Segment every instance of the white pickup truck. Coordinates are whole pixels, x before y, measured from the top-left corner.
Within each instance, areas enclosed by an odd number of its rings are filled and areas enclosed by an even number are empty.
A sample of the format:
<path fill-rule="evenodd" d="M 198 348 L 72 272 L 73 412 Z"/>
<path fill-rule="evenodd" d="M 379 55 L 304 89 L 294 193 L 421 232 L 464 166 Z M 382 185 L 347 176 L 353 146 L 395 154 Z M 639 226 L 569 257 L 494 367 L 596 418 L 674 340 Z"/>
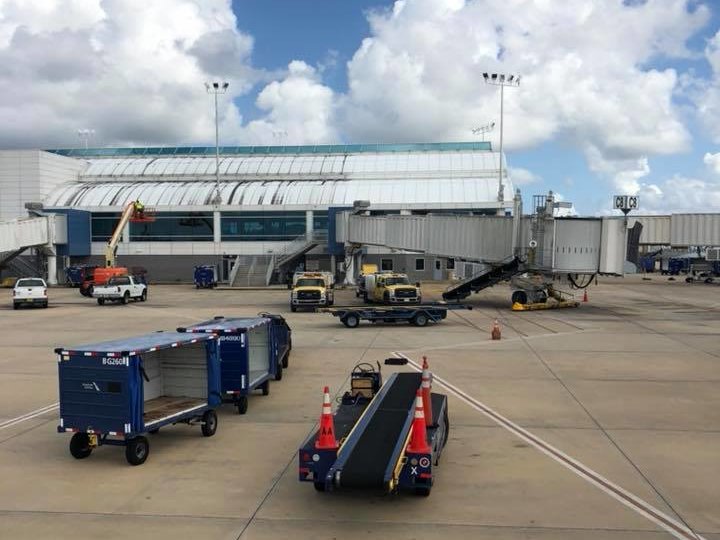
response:
<path fill-rule="evenodd" d="M 97 299 L 97 304 L 102 305 L 107 301 L 119 302 L 126 304 L 132 299 L 144 302 L 147 298 L 147 285 L 140 282 L 135 276 L 116 276 L 108 280 L 107 284 L 103 285 L 96 285 L 93 290 L 92 296 Z"/>
<path fill-rule="evenodd" d="M 48 295 L 46 282 L 40 278 L 22 278 L 17 281 L 13 290 L 13 308 L 16 309 L 23 305 L 36 305 L 44 308 L 48 308 Z"/>

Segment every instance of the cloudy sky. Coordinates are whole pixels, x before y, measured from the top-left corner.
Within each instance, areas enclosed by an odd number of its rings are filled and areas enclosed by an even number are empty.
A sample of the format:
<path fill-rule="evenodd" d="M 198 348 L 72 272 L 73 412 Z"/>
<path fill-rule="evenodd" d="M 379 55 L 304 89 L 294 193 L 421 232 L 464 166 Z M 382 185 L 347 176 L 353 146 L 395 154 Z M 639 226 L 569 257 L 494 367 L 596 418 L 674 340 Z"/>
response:
<path fill-rule="evenodd" d="M 720 210 L 720 0 L 711 0 L 336 0 L 0 0 L 0 148 L 79 147 L 78 129 L 93 129 L 92 146 L 214 144 L 213 104 L 202 83 L 207 80 L 228 80 L 229 92 L 219 100 L 223 144 L 277 144 L 480 140 L 472 128 L 496 122 L 496 129 L 486 137 L 498 143 L 499 89 L 483 83 L 483 71 L 523 75 L 520 87 L 507 89 L 505 99 L 505 147 L 514 180 L 526 197 L 553 189 L 586 214 L 607 212 L 613 193 L 639 194 L 644 212 Z"/>

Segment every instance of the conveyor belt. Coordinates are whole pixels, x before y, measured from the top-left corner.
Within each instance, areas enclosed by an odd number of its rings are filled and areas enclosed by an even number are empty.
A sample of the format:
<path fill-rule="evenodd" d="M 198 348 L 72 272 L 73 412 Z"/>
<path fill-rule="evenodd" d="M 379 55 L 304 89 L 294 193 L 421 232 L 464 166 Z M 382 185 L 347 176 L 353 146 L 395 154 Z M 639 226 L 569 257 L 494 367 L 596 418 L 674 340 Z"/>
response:
<path fill-rule="evenodd" d="M 341 482 L 343 487 L 366 488 L 383 488 L 385 481 L 384 477 L 395 448 L 400 439 L 405 439 L 407 433 L 402 433 L 421 381 L 421 373 L 400 373 L 391 381 L 387 381 L 386 386 L 391 385 L 381 397 L 381 402 L 364 427 L 357 440 L 349 450 L 349 454 L 342 469 Z"/>

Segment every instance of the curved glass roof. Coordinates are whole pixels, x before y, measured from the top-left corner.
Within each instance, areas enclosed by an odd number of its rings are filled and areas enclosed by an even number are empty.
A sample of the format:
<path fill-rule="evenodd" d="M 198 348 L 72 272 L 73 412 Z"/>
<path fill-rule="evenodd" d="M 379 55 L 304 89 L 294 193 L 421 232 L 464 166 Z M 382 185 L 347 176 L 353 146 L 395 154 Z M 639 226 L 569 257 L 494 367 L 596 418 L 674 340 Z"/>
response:
<path fill-rule="evenodd" d="M 230 179 L 265 180 L 289 180 L 315 178 L 389 178 L 447 176 L 468 176 L 497 174 L 499 153 L 466 151 L 450 153 L 437 152 L 384 154 L 380 153 L 306 156 L 290 155 L 225 156 L 219 159 L 219 172 L 221 176 Z M 201 179 L 215 176 L 216 161 L 214 157 L 183 156 L 179 157 L 108 158 L 88 160 L 88 166 L 79 176 L 86 180 L 99 180 L 129 178 L 154 180 L 191 178 Z"/>
<path fill-rule="evenodd" d="M 220 185 L 222 201 L 220 205 L 239 206 L 336 206 L 352 205 L 355 200 L 369 200 L 376 205 L 394 205 L 398 207 L 422 204 L 431 209 L 436 204 L 487 205 L 497 200 L 497 177 L 487 177 L 401 180 L 390 179 L 366 181 L 360 180 L 317 180 L 295 181 L 221 181 Z M 110 210 L 120 208 L 137 199 L 151 207 L 170 206 L 211 206 L 215 187 L 214 181 L 168 182 L 135 181 L 131 182 L 89 182 L 66 184 L 53 192 L 45 201 L 46 207 L 106 207 Z M 506 202 L 511 200 L 514 191 L 511 182 L 505 177 Z"/>

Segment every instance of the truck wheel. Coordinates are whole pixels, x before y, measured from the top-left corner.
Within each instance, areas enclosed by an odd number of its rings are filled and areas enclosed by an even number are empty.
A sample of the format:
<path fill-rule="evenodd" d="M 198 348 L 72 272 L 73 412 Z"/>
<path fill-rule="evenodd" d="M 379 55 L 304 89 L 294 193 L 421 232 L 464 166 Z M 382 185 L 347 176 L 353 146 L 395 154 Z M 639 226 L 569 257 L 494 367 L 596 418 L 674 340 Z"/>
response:
<path fill-rule="evenodd" d="M 297 307 L 295 305 L 291 305 L 291 312 L 295 312 L 297 311 Z"/>
<path fill-rule="evenodd" d="M 90 285 L 86 290 L 86 296 L 91 297 L 92 297 L 94 290 L 94 285 Z"/>
<path fill-rule="evenodd" d="M 130 465 L 136 466 L 143 464 L 146 460 L 149 454 L 149 441 L 143 436 L 137 436 L 137 437 L 130 439 L 127 443 L 125 451 L 126 459 Z"/>
<path fill-rule="evenodd" d="M 314 482 L 314 487 L 316 491 L 321 492 L 325 492 L 325 483 L 323 482 Z"/>
<path fill-rule="evenodd" d="M 383 303 L 386 304 L 390 304 L 390 297 L 388 292 L 385 292 L 383 296 Z"/>
<path fill-rule="evenodd" d="M 282 364 L 283 368 L 288 368 L 289 364 L 289 359 L 290 351 L 288 350 L 284 356 L 282 360 Z"/>
<path fill-rule="evenodd" d="M 202 419 L 202 424 L 201 428 L 203 436 L 210 437 L 214 435 L 217 429 L 218 422 L 216 414 L 214 410 L 208 410 L 203 414 Z"/>
<path fill-rule="evenodd" d="M 130 296 L 129 292 L 127 290 L 123 295 L 121 301 L 122 304 L 128 304 Z"/>
<path fill-rule="evenodd" d="M 242 415 L 246 414 L 248 407 L 248 397 L 246 396 L 240 396 L 236 403 L 237 408 L 238 410 L 238 414 Z"/>
<path fill-rule="evenodd" d="M 269 395 L 270 391 L 270 381 L 268 380 L 266 381 L 265 381 L 261 387 L 262 391 L 262 395 L 265 396 Z"/>
<path fill-rule="evenodd" d="M 98 298 L 97 301 L 98 305 L 104 305 L 105 301 L 103 298 Z"/>
<path fill-rule="evenodd" d="M 415 495 L 423 497 L 426 497 L 430 495 L 431 489 L 430 487 L 416 487 L 415 490 Z"/>
<path fill-rule="evenodd" d="M 357 314 L 353 313 L 349 313 L 341 320 L 346 327 L 351 328 L 356 328 L 359 324 L 359 318 Z"/>
<path fill-rule="evenodd" d="M 416 314 L 412 321 L 414 325 L 418 326 L 419 327 L 423 327 L 427 325 L 428 319 L 427 315 L 423 313 L 419 313 L 417 314 Z"/>
<path fill-rule="evenodd" d="M 276 382 L 282 380 L 283 372 L 283 365 L 282 361 L 281 361 L 277 363 L 276 371 L 275 376 L 274 378 Z"/>
<path fill-rule="evenodd" d="M 517 291 L 513 292 L 511 297 L 511 301 L 513 304 L 518 303 L 523 305 L 527 304 L 527 294 L 523 291 Z"/>
<path fill-rule="evenodd" d="M 369 302 L 369 298 L 367 293 L 366 291 L 363 295 L 363 300 L 365 304 L 368 304 Z"/>
<path fill-rule="evenodd" d="M 19 304 L 17 303 L 13 303 L 13 309 L 15 310 L 19 309 Z"/>
<path fill-rule="evenodd" d="M 48 302 L 46 302 L 41 306 L 44 308 L 48 308 Z"/>
<path fill-rule="evenodd" d="M 145 302 L 147 299 L 147 289 L 144 289 L 140 297 L 140 301 L 143 302 Z"/>
<path fill-rule="evenodd" d="M 84 459 L 91 455 L 92 449 L 89 444 L 89 437 L 87 433 L 82 433 L 78 432 L 73 435 L 69 444 L 69 449 L 72 456 L 77 459 Z"/>

